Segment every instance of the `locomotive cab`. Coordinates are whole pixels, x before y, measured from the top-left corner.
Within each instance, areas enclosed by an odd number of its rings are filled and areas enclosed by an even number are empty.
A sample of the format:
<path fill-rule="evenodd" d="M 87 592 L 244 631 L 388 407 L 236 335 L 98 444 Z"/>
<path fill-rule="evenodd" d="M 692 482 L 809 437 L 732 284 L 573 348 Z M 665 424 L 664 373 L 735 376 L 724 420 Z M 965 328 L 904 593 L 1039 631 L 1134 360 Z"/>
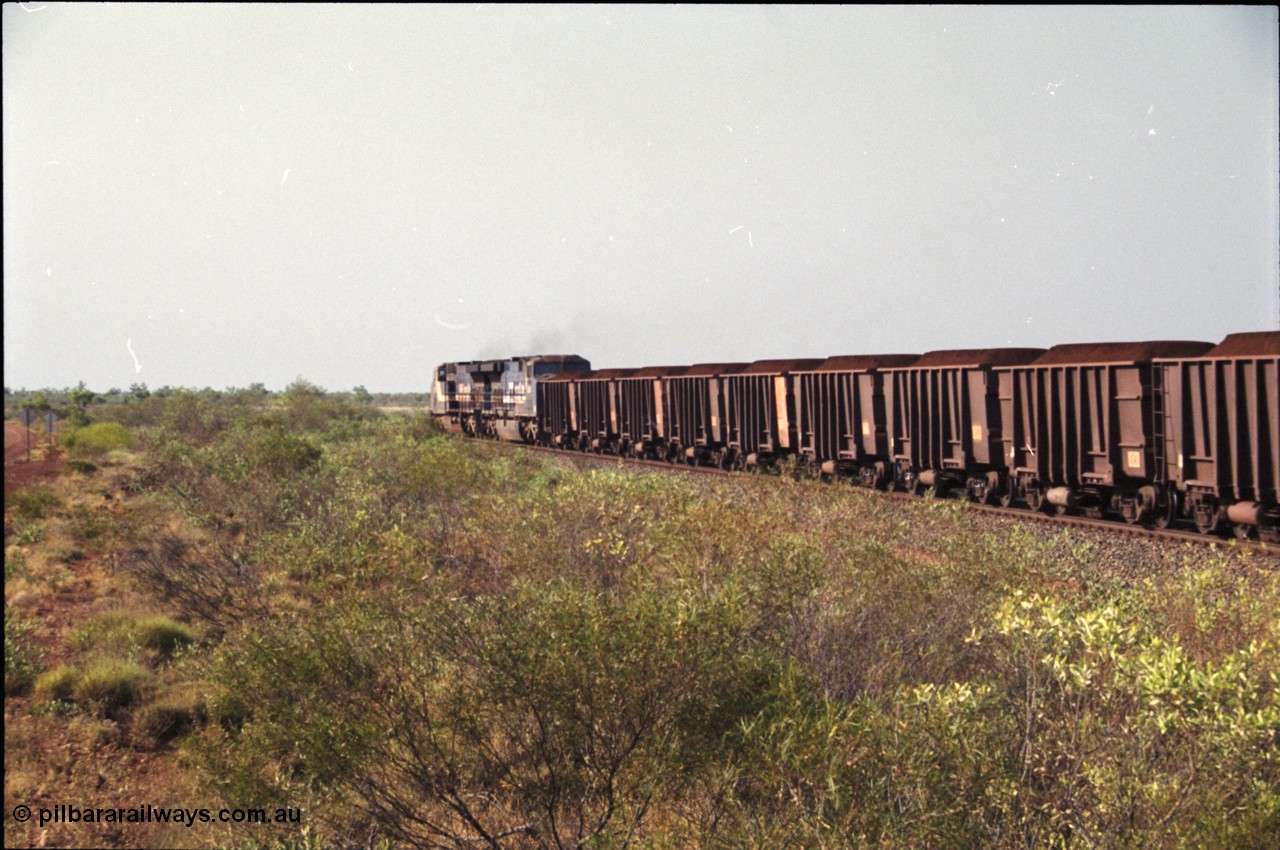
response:
<path fill-rule="evenodd" d="M 441 364 L 437 367 L 432 395 L 431 413 L 449 431 L 478 437 L 532 443 L 537 438 L 537 385 L 540 379 L 563 372 L 584 371 L 590 368 L 588 361 L 576 355 L 536 355 L 498 360 L 467 361 Z"/>

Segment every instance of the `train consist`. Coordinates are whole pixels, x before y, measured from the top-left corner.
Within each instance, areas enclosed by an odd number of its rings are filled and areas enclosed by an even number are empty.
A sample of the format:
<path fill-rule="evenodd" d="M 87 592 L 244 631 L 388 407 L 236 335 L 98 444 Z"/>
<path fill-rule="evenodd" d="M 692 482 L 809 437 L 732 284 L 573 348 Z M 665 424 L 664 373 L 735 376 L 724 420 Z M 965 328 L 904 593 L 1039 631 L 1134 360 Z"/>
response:
<path fill-rule="evenodd" d="M 1280 332 L 1233 333 L 1220 344 L 1182 341 L 1058 345 L 1050 349 L 1008 348 L 730 363 L 593 371 L 582 357 L 559 355 L 442 364 L 436 372 L 430 411 L 452 432 L 586 451 L 744 470 L 794 458 L 828 475 L 851 476 L 867 487 L 966 495 L 974 501 L 1063 513 L 1078 511 L 1163 527 L 1186 519 L 1207 535 L 1230 527 L 1239 537 L 1280 534 Z"/>

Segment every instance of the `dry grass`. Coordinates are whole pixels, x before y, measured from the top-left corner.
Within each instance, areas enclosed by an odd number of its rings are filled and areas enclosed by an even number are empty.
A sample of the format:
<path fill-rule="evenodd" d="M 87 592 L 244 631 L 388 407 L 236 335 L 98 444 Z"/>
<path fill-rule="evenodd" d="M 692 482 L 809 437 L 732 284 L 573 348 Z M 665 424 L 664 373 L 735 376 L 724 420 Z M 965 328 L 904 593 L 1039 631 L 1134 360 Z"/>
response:
<path fill-rule="evenodd" d="M 130 485 L 137 475 L 138 454 L 113 451 L 87 465 L 39 483 L 36 500 L 17 500 L 6 508 L 6 618 L 24 623 L 23 651 L 40 673 L 27 694 L 5 696 L 5 810 L 22 803 L 35 809 L 62 804 L 108 808 L 120 807 L 218 805 L 217 798 L 200 789 L 194 775 L 179 763 L 173 742 L 201 712 L 193 684 L 181 682 L 181 673 L 168 668 L 170 658 L 196 638 L 193 630 L 158 611 L 119 567 L 125 551 L 138 540 L 176 529 L 194 539 L 204 536 L 182 517 L 150 500 L 130 497 Z M 22 824 L 6 817 L 5 846 L 130 847 L 224 846 L 237 840 L 235 834 L 215 825 L 179 826 L 171 824 L 51 824 L 41 829 L 36 819 Z"/>

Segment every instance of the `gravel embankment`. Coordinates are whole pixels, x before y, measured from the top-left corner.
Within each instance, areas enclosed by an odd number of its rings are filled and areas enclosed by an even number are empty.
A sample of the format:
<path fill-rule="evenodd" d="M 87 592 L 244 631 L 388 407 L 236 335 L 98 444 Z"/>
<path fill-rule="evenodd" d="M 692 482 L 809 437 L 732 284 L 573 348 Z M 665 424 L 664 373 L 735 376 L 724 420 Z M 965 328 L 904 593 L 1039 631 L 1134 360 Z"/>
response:
<path fill-rule="evenodd" d="M 1118 522 L 1116 531 L 1062 525 L 1054 522 L 964 509 L 957 501 L 943 500 L 927 507 L 921 500 L 900 499 L 850 488 L 850 496 L 884 500 L 879 518 L 869 517 L 865 526 L 855 529 L 899 548 L 909 548 L 928 557 L 944 557 L 958 532 L 1018 539 L 1020 547 L 1029 545 L 1042 553 L 1041 560 L 1057 565 L 1055 572 L 1064 579 L 1083 583 L 1109 579 L 1134 582 L 1150 577 L 1214 566 L 1225 568 L 1228 574 L 1244 576 L 1263 570 L 1280 570 L 1280 545 L 1271 544 L 1264 549 L 1225 537 L 1212 544 L 1145 537 L 1127 533 Z M 573 454 L 539 453 L 539 457 L 580 468 L 599 465 L 639 474 L 662 474 L 661 467 L 620 465 L 617 459 Z M 725 495 L 735 482 L 745 484 L 752 476 L 705 476 L 683 472 L 691 483 Z M 937 508 L 962 508 L 958 521 L 941 519 Z M 952 510 L 943 510 L 945 516 L 952 517 Z M 831 486 L 813 482 L 814 487 Z"/>
<path fill-rule="evenodd" d="M 1133 535 L 1123 531 L 1061 526 L 1051 522 L 1006 517 L 973 511 L 966 513 L 966 519 L 974 527 L 993 534 L 1008 533 L 1011 528 L 1020 528 L 1037 540 L 1045 541 L 1050 550 L 1061 555 L 1063 564 L 1075 564 L 1082 572 L 1081 578 L 1113 578 L 1131 581 L 1188 569 L 1201 569 L 1212 564 L 1224 567 L 1231 574 L 1243 575 L 1261 569 L 1280 570 L 1280 548 L 1272 544 L 1265 551 L 1252 545 L 1243 546 L 1229 538 L 1212 544 L 1167 540 Z"/>

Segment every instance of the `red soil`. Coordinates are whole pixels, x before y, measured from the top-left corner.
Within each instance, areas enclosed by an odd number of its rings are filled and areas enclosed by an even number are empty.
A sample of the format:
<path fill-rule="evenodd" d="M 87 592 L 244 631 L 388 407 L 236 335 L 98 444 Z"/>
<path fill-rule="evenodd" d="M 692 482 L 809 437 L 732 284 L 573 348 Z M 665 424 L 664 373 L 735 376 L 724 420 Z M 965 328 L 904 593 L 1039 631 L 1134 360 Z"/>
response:
<path fill-rule="evenodd" d="M 5 467 L 4 485 L 6 493 L 42 478 L 54 475 L 57 471 L 62 452 L 50 443 L 48 434 L 33 427 L 30 431 L 30 461 L 27 452 L 27 429 L 18 421 L 6 421 L 5 426 Z"/>

